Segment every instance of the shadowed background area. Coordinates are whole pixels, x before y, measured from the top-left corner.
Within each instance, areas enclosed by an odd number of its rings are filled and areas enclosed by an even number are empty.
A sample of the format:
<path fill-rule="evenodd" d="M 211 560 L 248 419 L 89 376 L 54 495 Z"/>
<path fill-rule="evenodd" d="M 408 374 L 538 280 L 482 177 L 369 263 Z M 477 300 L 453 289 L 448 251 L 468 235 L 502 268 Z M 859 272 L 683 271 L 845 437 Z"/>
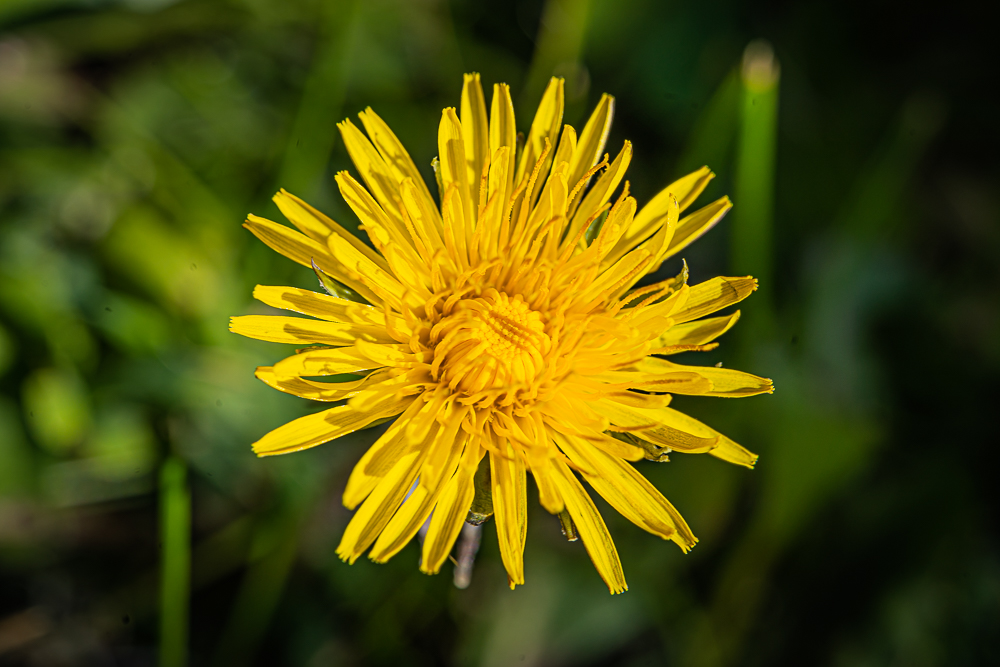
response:
<path fill-rule="evenodd" d="M 6 0 L 0 6 L 0 660 L 2 665 L 607 665 L 978 665 L 1000 652 L 1000 503 L 993 421 L 1000 367 L 1000 137 L 990 21 L 959 5 L 932 12 L 872 2 L 770 3 L 578 0 L 486 4 L 468 0 Z M 762 455 L 753 472 L 698 455 L 637 465 L 685 516 L 702 542 L 690 554 L 643 532 L 597 501 L 619 548 L 630 591 L 611 598 L 579 542 L 569 544 L 531 491 L 524 588 L 508 591 L 491 522 L 467 590 L 454 588 L 450 564 L 435 578 L 419 574 L 413 544 L 385 565 L 341 563 L 333 551 L 351 514 L 339 502 L 349 470 L 380 429 L 366 431 L 297 455 L 258 460 L 248 446 L 265 432 L 318 406 L 268 389 L 252 375 L 291 350 L 227 333 L 229 315 L 266 312 L 250 298 L 255 283 L 318 288 L 312 273 L 267 249 L 239 226 L 248 211 L 281 221 L 270 195 L 283 186 L 351 228 L 358 226 L 332 183 L 336 170 L 352 169 L 334 123 L 371 105 L 390 124 L 430 181 L 440 109 L 458 104 L 463 71 L 512 85 L 519 130 L 525 131 L 549 76 L 566 77 L 567 122 L 580 127 L 602 91 L 618 98 L 609 152 L 630 138 L 636 150 L 628 178 L 640 205 L 676 177 L 707 163 L 718 175 L 701 202 L 729 193 L 736 209 L 685 254 L 693 279 L 753 273 L 762 283 L 719 349 L 681 363 L 721 363 L 775 379 L 776 394 L 737 401 L 703 398 L 675 403 Z"/>

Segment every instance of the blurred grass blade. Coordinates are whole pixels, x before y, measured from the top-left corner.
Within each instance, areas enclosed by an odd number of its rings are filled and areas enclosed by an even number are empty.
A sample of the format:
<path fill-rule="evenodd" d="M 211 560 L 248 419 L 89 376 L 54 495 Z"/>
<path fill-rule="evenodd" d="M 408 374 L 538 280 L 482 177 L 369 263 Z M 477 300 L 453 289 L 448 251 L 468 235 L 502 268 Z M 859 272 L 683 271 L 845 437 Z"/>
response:
<path fill-rule="evenodd" d="M 590 0 L 548 0 L 543 9 L 536 42 L 536 48 L 520 100 L 523 108 L 533 109 L 537 106 L 545 88 L 552 76 L 564 77 L 566 81 L 565 97 L 568 104 L 582 100 L 589 90 L 589 74 L 581 59 L 590 12 Z"/>
<path fill-rule="evenodd" d="M 160 602 L 160 638 L 159 667 L 179 667 L 187 664 L 187 651 L 190 575 L 190 497 L 186 482 L 186 469 L 184 463 L 172 456 L 162 465 L 160 477 L 160 525 L 162 549 Z"/>
<path fill-rule="evenodd" d="M 730 163 L 732 147 L 737 133 L 742 92 L 742 83 L 739 71 L 734 68 L 721 82 L 694 124 L 686 147 L 678 161 L 677 175 L 688 174 L 705 165 L 721 173 Z"/>
<path fill-rule="evenodd" d="M 780 70 L 771 45 L 764 40 L 756 40 L 748 45 L 744 53 L 741 76 L 742 97 L 736 161 L 731 256 L 731 268 L 735 275 L 755 275 L 763 288 L 763 295 L 757 296 L 754 310 L 758 322 L 769 325 L 771 301 L 766 295 L 773 295 L 773 233 L 775 162 L 777 135 L 777 119 Z"/>
<path fill-rule="evenodd" d="M 324 172 L 337 133 L 335 121 L 341 119 L 344 97 L 352 64 L 352 41 L 357 30 L 359 12 L 357 0 L 343 0 L 325 3 L 325 38 L 318 48 L 312 69 L 304 86 L 303 95 L 292 129 L 276 187 L 283 187 L 307 199 L 315 197 L 320 177 Z"/>
<path fill-rule="evenodd" d="M 226 667 L 253 663 L 254 653 L 262 640 L 283 592 L 297 554 L 302 513 L 308 502 L 301 500 L 293 506 L 287 505 L 268 521 L 264 521 L 257 527 L 249 555 L 250 563 L 235 600 L 232 611 L 216 650 L 212 664 Z"/>

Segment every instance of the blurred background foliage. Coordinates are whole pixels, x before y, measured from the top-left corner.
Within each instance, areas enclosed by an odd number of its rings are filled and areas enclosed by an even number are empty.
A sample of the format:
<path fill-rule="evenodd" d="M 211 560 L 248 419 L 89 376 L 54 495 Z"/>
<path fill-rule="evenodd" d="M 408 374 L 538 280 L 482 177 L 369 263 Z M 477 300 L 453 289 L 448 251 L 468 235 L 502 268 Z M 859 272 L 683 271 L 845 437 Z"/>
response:
<path fill-rule="evenodd" d="M 887 3 L 610 0 L 484 3 L 464 0 L 3 0 L 0 17 L 0 665 L 244 665 L 977 665 L 1000 651 L 1000 557 L 994 414 L 1000 358 L 1000 169 L 992 24 L 971 5 L 924 10 Z M 632 191 L 642 202 L 674 178 L 707 162 L 719 174 L 708 195 L 733 194 L 735 212 L 685 254 L 694 279 L 748 272 L 763 278 L 739 325 L 707 359 L 775 378 L 777 394 L 742 401 L 678 400 L 679 405 L 762 455 L 753 473 L 699 456 L 638 465 L 686 516 L 702 543 L 688 556 L 605 511 L 631 588 L 610 598 L 579 544 L 564 542 L 555 519 L 532 506 L 524 588 L 509 592 L 490 523 L 469 589 L 455 590 L 449 574 L 421 576 L 413 545 L 386 565 L 340 563 L 333 550 L 350 515 L 338 501 L 351 465 L 377 434 L 368 431 L 295 456 L 257 460 L 248 445 L 276 425 L 316 408 L 254 381 L 253 369 L 284 356 L 281 347 L 228 334 L 228 316 L 266 311 L 249 297 L 255 283 L 314 286 L 314 276 L 255 241 L 239 225 L 248 211 L 281 219 L 269 196 L 284 186 L 352 228 L 358 224 L 336 193 L 331 174 L 350 165 L 334 123 L 371 105 L 389 122 L 429 177 L 440 109 L 458 102 L 463 71 L 511 84 L 524 131 L 549 75 L 567 77 L 567 122 L 580 125 L 602 91 L 619 100 L 609 150 L 633 139 Z"/>

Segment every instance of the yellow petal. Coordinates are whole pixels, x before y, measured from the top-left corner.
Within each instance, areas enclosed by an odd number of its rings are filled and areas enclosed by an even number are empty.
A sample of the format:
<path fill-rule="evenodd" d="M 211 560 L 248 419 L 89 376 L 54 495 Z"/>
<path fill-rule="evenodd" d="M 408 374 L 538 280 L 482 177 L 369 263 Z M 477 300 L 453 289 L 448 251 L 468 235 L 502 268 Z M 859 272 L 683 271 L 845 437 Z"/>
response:
<path fill-rule="evenodd" d="M 642 438 L 684 453 L 708 453 L 717 458 L 737 464 L 752 468 L 758 457 L 730 439 L 699 421 L 683 413 L 668 407 L 654 410 L 646 410 L 638 408 L 626 408 L 622 407 L 612 419 L 615 424 L 627 426 L 631 424 L 637 425 L 656 424 L 652 429 L 642 429 L 638 434 Z M 716 445 L 711 447 L 697 447 L 697 442 L 705 443 L 713 441 Z M 603 410 L 615 404 L 600 401 Z M 685 443 L 690 443 L 692 447 L 684 449 Z M 678 440 L 673 445 L 670 441 L 674 439 Z"/>
<path fill-rule="evenodd" d="M 679 210 L 683 211 L 691 205 L 715 176 L 708 167 L 704 167 L 670 184 L 650 200 L 638 213 L 632 226 L 623 238 L 633 245 L 655 232 L 662 218 L 666 216 L 671 205 L 671 200 L 676 199 Z"/>
<path fill-rule="evenodd" d="M 729 330 L 739 319 L 740 311 L 736 311 L 730 315 L 699 320 L 672 326 L 659 337 L 657 346 L 694 345 L 703 345 L 711 342 Z"/>
<path fill-rule="evenodd" d="M 774 388 L 771 380 L 733 369 L 714 367 L 701 367 L 676 364 L 666 360 L 652 357 L 648 357 L 636 365 L 636 369 L 649 373 L 670 375 L 675 373 L 694 374 L 710 381 L 710 389 L 706 391 L 690 392 L 712 396 L 729 397 L 742 397 L 774 392 Z M 663 389 L 675 393 L 689 393 L 675 388 Z"/>
<path fill-rule="evenodd" d="M 427 519 L 442 493 L 446 480 L 451 478 L 458 466 L 464 443 L 464 438 L 456 441 L 455 433 L 446 428 L 440 428 L 435 439 L 429 446 L 429 451 L 419 476 L 417 486 L 382 531 L 372 550 L 370 557 L 374 562 L 385 562 L 405 546 L 414 536 Z M 432 472 L 428 471 L 428 464 L 438 451 L 444 456 L 439 469 Z M 435 479 L 428 479 L 432 474 Z"/>
<path fill-rule="evenodd" d="M 683 218 L 678 222 L 677 229 L 662 259 L 668 258 L 679 252 L 696 240 L 721 220 L 733 206 L 727 195 L 720 199 Z"/>
<path fill-rule="evenodd" d="M 341 267 L 339 271 L 350 276 L 352 288 L 356 284 L 360 285 L 365 291 L 358 290 L 360 294 L 373 303 L 387 301 L 399 310 L 404 302 L 413 302 L 412 295 L 407 301 L 407 290 L 394 276 L 356 250 L 349 242 L 339 235 L 331 234 L 328 240 L 330 253 L 339 263 Z M 331 274 L 336 278 L 337 274 Z"/>
<path fill-rule="evenodd" d="M 516 147 L 516 129 L 514 111 L 508 84 L 495 84 L 491 103 L 490 126 L 490 156 L 496 156 L 498 150 L 503 147 L 507 148 L 506 157 L 507 161 L 505 173 L 506 181 L 499 184 L 503 187 L 497 191 L 500 208 L 505 212 L 509 199 L 513 192 L 513 186 L 516 167 L 515 159 Z M 490 198 L 494 196 L 491 182 Z"/>
<path fill-rule="evenodd" d="M 553 462 L 550 456 L 546 455 L 537 457 L 532 460 L 531 472 L 539 492 L 539 502 L 545 510 L 552 514 L 557 514 L 565 510 L 565 503 L 554 480 Z"/>
<path fill-rule="evenodd" d="M 364 188 L 346 172 L 340 172 L 335 177 L 342 196 L 361 221 L 373 242 L 385 255 L 385 263 L 389 268 L 389 272 L 381 265 L 376 265 L 382 276 L 388 274 L 411 289 L 417 291 L 421 300 L 429 299 L 430 293 L 427 289 L 430 275 L 425 271 L 424 263 L 416 252 L 411 237 L 400 216 L 398 206 L 401 199 L 394 204 L 397 208 L 395 219 L 389 216 Z M 366 277 L 371 276 L 371 271 L 361 271 Z"/>
<path fill-rule="evenodd" d="M 324 321 L 295 317 L 250 315 L 231 317 L 229 331 L 252 338 L 273 342 L 297 344 L 311 344 L 316 343 L 337 346 L 350 346 L 358 338 L 373 342 L 396 343 L 388 334 L 383 327 Z"/>
<path fill-rule="evenodd" d="M 414 181 L 408 178 L 402 182 L 401 187 L 404 208 L 414 227 L 414 231 L 428 250 L 432 252 L 445 247 L 442 237 L 442 218 L 436 204 L 432 201 L 428 203 L 421 195 Z M 434 261 L 433 257 L 425 257 L 428 262 Z"/>
<path fill-rule="evenodd" d="M 756 280 L 751 277 L 717 277 L 690 287 L 690 291 L 684 306 L 670 316 L 676 323 L 684 323 L 715 312 L 741 301 L 752 293 L 757 287 Z"/>
<path fill-rule="evenodd" d="M 254 235 L 274 250 L 300 264 L 311 269 L 313 262 L 337 280 L 343 283 L 371 302 L 378 302 L 379 298 L 366 285 L 344 271 L 339 261 L 334 258 L 330 250 L 308 237 L 287 227 L 251 214 L 244 224 Z M 331 237 L 342 238 L 331 233 Z"/>
<path fill-rule="evenodd" d="M 681 372 L 653 373 L 638 373 L 629 384 L 630 388 L 678 394 L 700 395 L 709 393 L 713 387 L 709 380 L 693 372 Z M 652 401 L 645 405 L 641 405 L 639 401 L 628 402 L 619 400 L 617 402 L 636 407 L 655 409 L 667 405 L 651 405 Z"/>
<path fill-rule="evenodd" d="M 307 350 L 282 360 L 274 365 L 274 372 L 280 376 L 325 376 L 359 372 L 379 368 L 385 365 L 374 361 L 354 347 L 343 347 L 345 348 Z"/>
<path fill-rule="evenodd" d="M 372 343 L 362 339 L 355 339 L 354 344 L 355 349 L 361 354 L 381 366 L 394 366 L 398 367 L 408 363 L 416 361 L 417 357 L 410 353 L 408 345 L 401 344 L 384 344 Z"/>
<path fill-rule="evenodd" d="M 354 247 L 367 256 L 374 262 L 386 268 L 385 260 L 360 239 L 327 216 L 295 196 L 282 189 L 274 195 L 273 200 L 285 216 L 302 231 L 324 245 L 330 234 L 335 233 L 347 239 Z"/>
<path fill-rule="evenodd" d="M 316 446 L 364 428 L 376 420 L 402 412 L 412 399 L 395 399 L 380 406 L 378 410 L 365 413 L 358 412 L 345 405 L 336 407 L 294 420 L 272 431 L 253 444 L 253 451 L 259 456 L 266 456 L 290 453 Z"/>
<path fill-rule="evenodd" d="M 480 187 L 484 166 L 490 156 L 489 137 L 489 128 L 485 101 L 479 73 L 464 74 L 464 83 L 461 98 L 461 120 L 468 172 L 467 178 L 470 188 L 470 195 L 477 208 L 480 204 Z"/>
<path fill-rule="evenodd" d="M 298 377 L 292 377 L 280 376 L 275 373 L 273 367 L 258 367 L 255 372 L 256 377 L 277 390 L 311 400 L 330 402 L 342 400 L 352 397 L 365 387 L 373 383 L 385 380 L 385 371 L 376 371 L 358 380 L 342 382 L 317 382 Z"/>
<path fill-rule="evenodd" d="M 543 95 L 529 132 L 517 169 L 514 182 L 518 185 L 529 176 L 543 152 L 546 140 L 551 147 L 547 160 L 540 170 L 540 178 L 544 178 L 552 161 L 553 151 L 562 121 L 564 106 L 564 79 L 552 77 Z M 532 201 L 529 205 L 533 205 L 541 191 L 540 183 L 535 189 Z"/>
<path fill-rule="evenodd" d="M 385 162 L 377 150 L 368 139 L 348 118 L 337 124 L 351 159 L 361 176 L 363 181 L 385 215 L 398 225 L 402 222 L 399 210 L 400 193 L 399 188 L 400 181 Z"/>
<path fill-rule="evenodd" d="M 659 254 L 668 239 L 671 229 L 664 227 L 655 235 L 628 253 L 601 273 L 577 298 L 577 303 L 590 304 L 598 300 L 609 302 L 615 300 L 645 275 L 646 270 Z M 635 209 L 633 203 L 627 210 L 633 213 Z"/>
<path fill-rule="evenodd" d="M 647 408 L 654 409 L 667 406 L 671 400 L 670 394 L 647 394 L 623 390 L 609 393 L 605 395 L 606 399 L 628 406 Z M 672 388 L 663 388 L 658 391 L 673 391 Z M 693 377 L 697 378 L 698 376 L 692 373 Z"/>
<path fill-rule="evenodd" d="M 424 573 L 433 574 L 438 572 L 451 550 L 465 521 L 475 493 L 473 479 L 477 468 L 484 452 L 480 446 L 470 442 L 466 447 L 459 469 L 446 485 L 436 505 L 424 540 L 420 568 Z"/>
<path fill-rule="evenodd" d="M 588 482 L 606 501 L 620 513 L 638 526 L 651 533 L 674 541 L 686 552 L 698 541 L 680 514 L 664 496 L 642 475 L 631 465 L 615 457 L 593 448 L 585 441 L 555 433 L 555 437 L 561 448 L 574 463 L 584 464 L 596 471 L 595 475 L 583 474 Z"/>
<path fill-rule="evenodd" d="M 480 256 L 485 257 L 495 256 L 499 251 L 499 237 L 503 221 L 507 213 L 507 197 L 509 183 L 512 177 L 509 170 L 511 161 L 509 158 L 510 148 L 502 146 L 494 154 L 491 160 L 488 178 L 488 202 L 477 230 L 481 230 L 479 237 Z"/>
<path fill-rule="evenodd" d="M 450 107 L 443 110 L 439 126 L 438 143 L 439 157 L 441 168 L 440 172 L 443 185 L 442 197 L 452 187 L 456 188 L 462 204 L 462 211 L 466 224 L 470 224 L 477 219 L 477 206 L 472 205 L 473 201 L 470 189 L 466 150 L 463 135 L 463 129 L 454 108 Z M 478 205 L 478 195 L 474 199 Z M 456 230 L 456 238 L 460 230 Z"/>
<path fill-rule="evenodd" d="M 501 555 L 511 587 L 524 583 L 523 560 L 526 532 L 526 472 L 524 464 L 515 454 L 511 446 L 501 439 L 500 444 L 506 456 L 501 456 L 495 452 L 490 452 L 491 475 L 493 504 Z"/>
<path fill-rule="evenodd" d="M 674 450 L 685 453 L 702 453 L 711 452 L 719 447 L 719 435 L 714 433 L 704 437 L 676 427 L 672 415 L 677 412 L 669 408 L 647 409 L 628 406 L 602 399 L 594 406 L 617 427 L 627 429 L 642 438 L 669 450 Z"/>
<path fill-rule="evenodd" d="M 385 318 L 381 309 L 328 295 L 293 287 L 256 285 L 253 294 L 254 298 L 272 307 L 296 312 L 334 322 L 352 323 L 385 327 Z"/>
<path fill-rule="evenodd" d="M 418 446 L 413 448 L 398 459 L 388 473 L 381 479 L 350 521 L 337 548 L 337 553 L 340 558 L 352 563 L 373 543 L 399 507 L 416 478 L 426 453 L 424 449 Z"/>
<path fill-rule="evenodd" d="M 409 421 L 423 406 L 423 402 L 416 400 L 410 403 L 406 409 L 365 453 L 353 469 L 343 493 L 343 505 L 352 510 L 364 500 L 393 468 L 403 455 L 412 449 L 411 441 L 405 438 L 405 428 Z"/>
<path fill-rule="evenodd" d="M 613 193 L 620 184 L 631 161 L 632 153 L 632 147 L 631 142 L 625 141 L 622 149 L 608 168 L 603 172 L 594 185 L 587 193 L 575 212 L 567 236 L 574 239 L 578 231 L 597 211 L 609 201 Z M 575 183 L 569 182 L 570 188 L 575 187 Z M 631 215 L 628 220 L 629 227 L 632 223 Z"/>
<path fill-rule="evenodd" d="M 412 179 L 415 189 L 416 196 L 420 198 L 424 207 L 431 211 L 436 212 L 437 208 L 424 180 L 408 153 L 399 140 L 384 121 L 370 108 L 370 107 L 363 111 L 359 116 L 372 142 L 378 150 L 387 166 L 392 173 L 396 182 L 400 183 L 407 178 Z"/>
<path fill-rule="evenodd" d="M 649 218 L 640 225 L 633 219 L 617 241 L 615 246 L 607 255 L 605 262 L 615 261 L 665 226 L 671 229 L 671 234 L 666 246 L 667 249 L 676 232 L 679 217 L 680 205 L 673 193 L 667 192 L 657 210 L 657 215 Z"/>
<path fill-rule="evenodd" d="M 577 137 L 575 129 L 569 125 L 564 125 L 562 133 L 559 140 L 558 147 L 555 153 L 553 163 L 553 173 L 564 161 L 569 166 L 575 152 L 577 144 Z M 571 187 L 575 187 L 576 183 L 569 184 L 567 178 L 567 182 Z"/>
<path fill-rule="evenodd" d="M 604 149 L 613 119 L 615 98 L 604 93 L 580 135 L 572 158 L 570 162 L 570 170 L 568 174 L 568 183 L 572 191 L 590 168 L 597 164 L 600 159 Z M 575 212 L 575 206 L 582 202 L 583 189 L 578 192 L 570 207 L 570 213 Z"/>
<path fill-rule="evenodd" d="M 566 508 L 574 522 L 593 563 L 612 594 L 624 592 L 627 588 L 616 548 L 603 520 L 593 502 L 580 483 L 563 461 L 554 461 L 555 474 L 553 478 L 565 502 Z"/>

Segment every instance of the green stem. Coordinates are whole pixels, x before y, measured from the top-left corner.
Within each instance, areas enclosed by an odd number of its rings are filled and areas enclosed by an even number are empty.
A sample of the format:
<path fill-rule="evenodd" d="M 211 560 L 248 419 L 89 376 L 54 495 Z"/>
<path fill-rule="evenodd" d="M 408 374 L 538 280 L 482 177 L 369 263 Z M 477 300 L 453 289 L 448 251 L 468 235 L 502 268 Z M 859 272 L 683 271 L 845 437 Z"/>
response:
<path fill-rule="evenodd" d="M 773 313 L 773 231 L 775 166 L 780 68 L 769 43 L 759 40 L 752 43 L 745 49 L 741 76 L 742 98 L 734 193 L 734 216 L 731 253 L 732 269 L 736 275 L 752 274 L 757 277 L 763 293 L 755 298 L 754 317 L 765 332 L 770 328 Z"/>
<path fill-rule="evenodd" d="M 184 463 L 173 456 L 162 465 L 160 476 L 160 537 L 162 545 L 162 558 L 160 604 L 160 640 L 159 667 L 181 667 L 187 663 L 187 651 L 190 575 L 190 533 L 191 515 L 190 496 L 186 483 L 186 469 Z"/>

